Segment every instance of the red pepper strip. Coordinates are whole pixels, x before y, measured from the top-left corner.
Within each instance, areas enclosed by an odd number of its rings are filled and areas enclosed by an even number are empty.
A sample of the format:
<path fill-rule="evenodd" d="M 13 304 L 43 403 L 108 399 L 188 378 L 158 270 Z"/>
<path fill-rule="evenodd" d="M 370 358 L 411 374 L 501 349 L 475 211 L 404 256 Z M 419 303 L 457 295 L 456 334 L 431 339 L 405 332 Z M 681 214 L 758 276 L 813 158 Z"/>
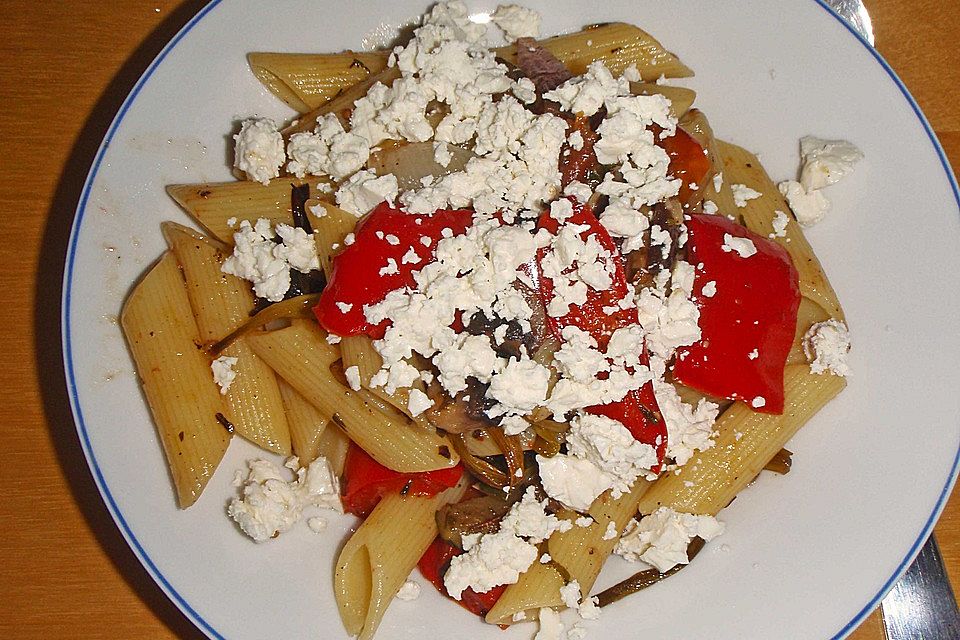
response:
<path fill-rule="evenodd" d="M 694 192 L 689 184 L 703 185 L 703 181 L 711 168 L 711 161 L 698 141 L 683 129 L 678 126 L 674 135 L 661 140 L 659 127 L 653 126 L 655 143 L 665 150 L 670 158 L 669 175 L 682 181 L 678 197 L 682 204 L 688 203 Z"/>
<path fill-rule="evenodd" d="M 463 475 L 463 466 L 459 465 L 450 468 L 418 473 L 402 473 L 394 471 L 378 463 L 359 446 L 351 443 L 346 457 L 344 471 L 344 484 L 342 488 L 342 501 L 345 511 L 365 518 L 375 507 L 384 495 L 395 493 L 418 496 L 432 496 L 456 485 Z"/>
<path fill-rule="evenodd" d="M 623 266 L 623 259 L 609 235 L 594 215 L 590 207 L 574 202 L 574 216 L 566 223 L 589 226 L 588 230 L 580 236 L 585 239 L 592 235 L 611 256 L 612 286 L 603 292 L 588 289 L 586 304 L 572 305 L 568 314 L 559 318 L 547 317 L 548 325 L 559 340 L 562 327 L 573 325 L 588 332 L 597 342 L 601 350 L 605 350 L 611 335 L 617 329 L 638 324 L 636 309 L 620 310 L 612 314 L 603 311 L 603 307 L 614 306 L 628 294 L 629 288 Z M 658 464 L 651 471 L 658 472 L 664 457 L 667 443 L 667 431 L 654 394 L 652 383 L 648 383 L 638 390 L 632 391 L 618 402 L 586 408 L 589 413 L 606 416 L 621 422 L 638 441 L 651 445 L 657 450 Z M 540 271 L 540 291 L 544 304 L 548 304 L 553 295 L 553 282 Z M 541 216 L 540 226 L 555 234 L 560 225 L 546 213 Z M 538 258 L 542 261 L 548 249 L 541 249 Z M 641 362 L 647 365 L 648 359 L 645 351 L 641 356 Z"/>
<path fill-rule="evenodd" d="M 561 154 L 560 169 L 562 178 L 561 186 L 565 187 L 573 181 L 585 182 L 588 172 L 597 165 L 597 159 L 594 150 L 594 146 L 599 137 L 590 125 L 589 118 L 580 113 L 573 120 L 571 133 L 580 132 L 582 139 L 581 149 L 574 149 L 568 141 L 564 144 Z"/>
<path fill-rule="evenodd" d="M 630 391 L 622 400 L 604 405 L 598 405 L 586 408 L 587 412 L 596 415 L 602 415 L 620 422 L 628 429 L 637 441 L 651 445 L 656 450 L 658 463 L 650 470 L 654 473 L 659 473 L 666 452 L 667 442 L 667 429 L 655 397 L 652 382 L 648 382 L 638 390 Z"/>
<path fill-rule="evenodd" d="M 575 326 L 589 333 L 597 342 L 601 350 L 605 350 L 610 337 L 616 329 L 637 324 L 636 309 L 620 310 L 611 314 L 603 311 L 603 307 L 616 306 L 630 292 L 623 266 L 623 260 L 617 247 L 590 207 L 571 198 L 574 214 L 565 224 L 583 225 L 589 227 L 580 236 L 585 240 L 592 235 L 611 256 L 607 260 L 607 270 L 612 276 L 612 283 L 609 289 L 599 291 L 589 288 L 587 292 L 587 301 L 582 305 L 571 305 L 567 315 L 557 318 L 547 315 L 547 324 L 557 338 L 561 340 L 561 329 L 566 326 Z M 554 282 L 539 270 L 540 295 L 546 305 L 554 296 Z M 559 223 L 549 215 L 549 210 L 540 215 L 539 226 L 554 234 L 559 230 Z M 541 264 L 549 249 L 543 247 L 537 255 Z"/>
<path fill-rule="evenodd" d="M 800 295 L 797 272 L 788 253 L 779 245 L 719 215 L 692 215 L 687 224 L 689 261 L 697 266 L 694 282 L 694 295 L 700 309 L 701 342 L 678 350 L 673 374 L 678 381 L 713 396 L 741 400 L 759 406 L 755 410 L 781 415 L 784 405 L 783 374 L 787 356 L 794 339 Z M 758 253 L 744 259 L 735 251 L 723 251 L 724 234 L 748 238 L 754 243 Z M 715 282 L 716 293 L 710 298 L 703 295 L 704 285 Z"/>
<path fill-rule="evenodd" d="M 377 326 L 370 325 L 365 318 L 362 306 L 382 301 L 390 291 L 414 285 L 414 274 L 434 259 L 437 241 L 442 238 L 443 229 L 448 228 L 456 235 L 464 233 L 472 221 L 473 212 L 468 210 L 441 210 L 431 215 L 413 215 L 400 211 L 382 203 L 358 223 L 354 233 L 355 241 L 334 258 L 331 278 L 313 310 L 321 326 L 331 333 L 343 336 L 366 334 L 374 338 L 381 338 L 387 326 L 387 320 Z M 412 248 L 420 262 L 404 264 L 403 258 Z M 391 258 L 396 263 L 396 273 L 380 274 Z M 399 241 L 396 245 L 388 241 L 388 236 Z M 429 247 L 420 240 L 425 237 L 429 239 Z"/>
<path fill-rule="evenodd" d="M 418 566 L 423 576 L 435 586 L 439 592 L 449 598 L 443 581 L 443 577 L 452 558 L 464 553 L 438 536 L 427 550 L 419 561 Z M 484 617 L 493 607 L 506 589 L 508 585 L 500 585 L 484 593 L 477 593 L 469 587 L 462 592 L 461 601 L 453 600 L 463 607 L 480 617 Z"/>

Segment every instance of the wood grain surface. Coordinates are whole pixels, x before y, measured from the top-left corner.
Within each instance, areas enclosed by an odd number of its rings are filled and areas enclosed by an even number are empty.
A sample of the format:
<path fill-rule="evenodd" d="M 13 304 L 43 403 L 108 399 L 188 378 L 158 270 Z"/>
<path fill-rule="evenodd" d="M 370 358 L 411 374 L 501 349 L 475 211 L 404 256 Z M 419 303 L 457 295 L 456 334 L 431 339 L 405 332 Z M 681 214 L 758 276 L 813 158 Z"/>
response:
<path fill-rule="evenodd" d="M 0 358 L 0 383 L 6 394 L 0 408 L 0 420 L 8 452 L 0 462 L 0 484 L 8 492 L 0 502 L 0 638 L 99 638 L 146 639 L 202 637 L 153 583 L 122 539 L 102 503 L 80 449 L 67 400 L 61 362 L 59 312 L 60 284 L 70 223 L 87 170 L 109 122 L 134 82 L 170 37 L 205 3 L 200 1 L 116 0 L 105 2 L 0 1 L 0 146 L 0 203 L 8 225 L 0 227 L 0 323 L 5 328 Z M 954 3 L 931 0 L 867 0 L 880 50 L 916 97 L 940 137 L 955 168 L 960 165 L 960 71 L 955 45 L 960 39 L 960 13 Z M 960 502 L 955 493 L 936 530 L 956 591 L 960 574 Z M 875 615 L 853 636 L 859 640 L 880 640 L 884 633 Z"/>

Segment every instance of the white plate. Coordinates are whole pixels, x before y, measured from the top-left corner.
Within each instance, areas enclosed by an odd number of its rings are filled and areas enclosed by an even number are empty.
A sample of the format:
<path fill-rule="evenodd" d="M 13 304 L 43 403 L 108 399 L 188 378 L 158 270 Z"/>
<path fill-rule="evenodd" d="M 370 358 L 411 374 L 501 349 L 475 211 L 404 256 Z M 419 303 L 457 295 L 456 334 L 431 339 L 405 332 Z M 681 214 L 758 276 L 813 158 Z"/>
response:
<path fill-rule="evenodd" d="M 956 324 L 960 286 L 960 227 L 957 188 L 928 125 L 905 89 L 881 59 L 820 4 L 811 0 L 764 9 L 753 2 L 613 0 L 601 3 L 531 1 L 544 12 L 545 34 L 621 19 L 642 25 L 697 71 L 693 86 L 718 135 L 759 152 L 775 180 L 795 175 L 798 137 L 809 134 L 850 139 L 867 155 L 850 178 L 829 191 L 835 211 L 809 235 L 848 311 L 855 342 L 851 385 L 790 443 L 796 465 L 788 477 L 765 476 L 722 513 L 729 531 L 677 577 L 605 610 L 590 637 L 638 637 L 648 632 L 664 638 L 838 638 L 853 629 L 906 567 L 931 529 L 956 476 L 960 417 L 960 337 Z M 128 288 L 164 248 L 158 225 L 163 219 L 186 220 L 162 188 L 170 183 L 228 179 L 229 135 L 234 120 L 256 113 L 282 118 L 292 115 L 250 75 L 244 56 L 249 51 L 333 51 L 362 45 L 364 35 L 411 18 L 423 5 L 382 0 L 367 3 L 227 1 L 211 3 L 178 34 L 146 72 L 124 104 L 99 151 L 78 207 L 65 272 L 63 335 L 67 377 L 80 439 L 103 497 L 131 547 L 170 598 L 211 638 L 343 637 L 331 592 L 333 561 L 352 519 L 335 519 L 326 534 L 314 535 L 304 525 L 272 542 L 256 547 L 238 532 L 224 514 L 233 471 L 257 450 L 236 440 L 199 502 L 186 512 L 177 509 L 160 447 L 115 318 Z M 393 604 L 377 638 L 527 638 L 526 627 L 503 634 L 425 588 L 418 602 Z M 493 0 L 476 0 L 472 10 L 493 10 Z"/>

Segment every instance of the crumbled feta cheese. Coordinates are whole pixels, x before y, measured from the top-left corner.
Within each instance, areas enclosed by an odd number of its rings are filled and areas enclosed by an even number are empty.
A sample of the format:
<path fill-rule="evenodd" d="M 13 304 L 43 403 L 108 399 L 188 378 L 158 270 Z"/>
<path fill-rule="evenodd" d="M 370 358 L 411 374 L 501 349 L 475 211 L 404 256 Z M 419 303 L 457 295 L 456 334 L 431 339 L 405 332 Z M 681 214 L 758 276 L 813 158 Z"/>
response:
<path fill-rule="evenodd" d="M 575 521 L 575 525 L 582 528 L 591 526 L 595 522 L 592 518 L 588 516 L 579 516 Z"/>
<path fill-rule="evenodd" d="M 759 357 L 759 353 L 758 349 L 754 348 L 748 355 L 748 359 L 753 360 L 757 359 Z"/>
<path fill-rule="evenodd" d="M 487 413 L 493 417 L 506 414 L 522 415 L 528 413 L 546 400 L 550 376 L 549 369 L 527 358 L 519 360 L 510 359 L 504 368 L 491 377 L 487 395 L 499 404 Z"/>
<path fill-rule="evenodd" d="M 821 189 L 827 186 L 834 184 L 847 175 L 853 170 L 853 166 L 863 158 L 863 153 L 855 146 L 847 141 L 839 140 L 826 140 L 811 136 L 806 136 L 800 140 L 802 164 L 800 182 L 804 190 L 808 192 Z"/>
<path fill-rule="evenodd" d="M 736 252 L 741 258 L 749 258 L 757 253 L 757 249 L 753 241 L 748 238 L 739 237 L 726 233 L 724 235 L 724 243 L 721 248 L 725 252 Z"/>
<path fill-rule="evenodd" d="M 756 396 L 750 403 L 752 408 L 757 409 L 761 408 L 766 405 L 766 401 L 764 397 L 760 396 Z"/>
<path fill-rule="evenodd" d="M 510 4 L 499 6 L 490 16 L 492 21 L 501 29 L 508 40 L 512 41 L 522 38 L 538 38 L 540 31 L 541 15 L 536 11 L 517 5 Z"/>
<path fill-rule="evenodd" d="M 700 314 L 697 306 L 692 299 L 694 276 L 694 266 L 679 260 L 675 265 L 670 278 L 670 293 L 666 294 L 666 282 L 660 282 L 658 286 L 644 288 L 637 297 L 638 319 L 646 334 L 646 343 L 652 354 L 667 361 L 678 347 L 691 345 L 701 339 L 699 323 Z"/>
<path fill-rule="evenodd" d="M 743 208 L 749 200 L 760 198 L 762 194 L 750 188 L 743 184 L 732 184 L 731 189 L 734 197 L 735 205 L 739 208 Z"/>
<path fill-rule="evenodd" d="M 598 598 L 594 597 L 586 597 L 581 600 L 581 588 L 578 581 L 575 579 L 560 588 L 560 595 L 564 604 L 569 608 L 577 611 L 581 618 L 586 619 L 595 619 L 599 618 Z"/>
<path fill-rule="evenodd" d="M 611 540 L 617 537 L 618 535 L 616 524 L 614 521 L 610 521 L 608 524 L 606 529 L 602 538 L 604 540 Z"/>
<path fill-rule="evenodd" d="M 415 417 L 419 415 L 433 406 L 433 402 L 426 393 L 418 389 L 414 388 L 409 390 L 408 399 L 408 409 L 411 415 Z"/>
<path fill-rule="evenodd" d="M 709 281 L 704 284 L 701 290 L 702 297 L 711 298 L 716 295 L 716 281 Z"/>
<path fill-rule="evenodd" d="M 713 184 L 715 192 L 719 193 L 721 191 L 723 183 L 723 172 L 719 172 L 713 176 Z"/>
<path fill-rule="evenodd" d="M 448 144 L 446 142 L 436 141 L 434 144 L 434 159 L 437 164 L 445 168 L 450 164 L 452 157 Z"/>
<path fill-rule="evenodd" d="M 795 181 L 785 181 L 778 184 L 778 189 L 786 199 L 798 222 L 801 226 L 808 227 L 813 225 L 822 220 L 830 208 L 830 204 L 826 197 L 818 190 L 807 192 L 800 183 Z"/>
<path fill-rule="evenodd" d="M 385 201 L 392 205 L 396 199 L 399 191 L 397 179 L 393 174 L 387 174 L 379 177 L 371 170 L 362 170 L 352 175 L 336 192 L 336 199 L 338 206 L 358 217 L 363 216 L 379 204 Z"/>
<path fill-rule="evenodd" d="M 545 553 L 540 557 L 539 562 L 542 564 L 547 564 L 551 562 L 552 558 L 549 553 Z"/>
<path fill-rule="evenodd" d="M 687 548 L 693 537 L 698 537 L 708 542 L 723 533 L 724 525 L 712 516 L 679 513 L 667 507 L 661 507 L 655 512 L 636 521 L 629 523 L 615 549 L 615 553 L 630 561 L 641 561 L 656 567 L 662 574 L 677 565 L 688 563 Z"/>
<path fill-rule="evenodd" d="M 713 428 L 719 409 L 717 404 L 701 398 L 695 407 L 684 403 L 673 385 L 656 379 L 653 384 L 656 399 L 667 428 L 667 445 L 666 456 L 672 458 L 679 467 L 686 464 L 695 452 L 706 450 L 713 446 Z"/>
<path fill-rule="evenodd" d="M 573 525 L 569 522 L 545 513 L 546 500 L 537 501 L 535 488 L 529 487 L 520 502 L 514 504 L 501 522 L 500 529 L 495 533 L 464 536 L 463 545 L 465 553 L 453 558 L 444 577 L 444 584 L 450 596 L 459 600 L 463 590 L 469 587 L 478 593 L 485 593 L 496 586 L 515 583 L 538 557 L 537 544 L 550 537 L 554 532 L 569 530 Z"/>
<path fill-rule="evenodd" d="M 311 507 L 328 508 L 342 513 L 337 478 L 322 455 L 305 468 L 299 466 L 297 458 L 290 458 L 284 466 L 297 471 L 295 479 L 288 481 L 277 466 L 266 460 L 252 460 L 248 462 L 250 470 L 242 490 L 242 497 L 234 498 L 226 511 L 238 524 L 242 530 L 256 542 L 262 542 L 288 530 L 300 519 L 304 509 Z"/>
<path fill-rule="evenodd" d="M 562 110 L 574 113 L 582 113 L 587 116 L 595 115 L 608 99 L 630 95 L 629 81 L 624 78 L 615 78 L 602 61 L 597 61 L 590 64 L 587 70 L 583 75 L 572 78 L 555 89 L 544 94 L 544 98 L 559 103 Z"/>
<path fill-rule="evenodd" d="M 237 363 L 239 358 L 228 356 L 221 356 L 211 362 L 211 367 L 214 380 L 219 387 L 221 395 L 226 395 L 238 373 L 233 368 Z"/>
<path fill-rule="evenodd" d="M 255 118 L 246 120 L 242 123 L 240 132 L 234 136 L 235 144 L 235 167 L 246 174 L 249 179 L 268 184 L 271 179 L 279 176 L 279 170 L 285 159 L 282 137 L 275 122 L 268 118 Z"/>
<path fill-rule="evenodd" d="M 612 479 L 602 472 L 590 461 L 564 454 L 558 454 L 549 458 L 540 455 L 536 457 L 543 486 L 546 493 L 552 498 L 574 510 L 583 512 L 587 510 L 596 498 L 610 487 Z"/>
<path fill-rule="evenodd" d="M 408 580 L 403 583 L 396 595 L 397 599 L 404 601 L 411 601 L 415 600 L 419 597 L 421 589 L 420 585 L 416 581 Z"/>
<path fill-rule="evenodd" d="M 704 213 L 712 215 L 718 213 L 718 207 L 713 201 L 709 200 L 704 200 L 702 204 L 703 209 Z"/>
<path fill-rule="evenodd" d="M 354 365 L 349 367 L 344 370 L 344 374 L 350 388 L 355 391 L 359 391 L 361 388 L 361 383 L 358 365 Z"/>
<path fill-rule="evenodd" d="M 348 303 L 337 301 L 335 305 L 341 313 L 348 313 L 352 309 L 354 305 L 352 303 Z"/>
<path fill-rule="evenodd" d="M 846 325 L 841 321 L 834 319 L 829 320 L 812 325 L 805 335 L 803 341 L 804 352 L 810 364 L 811 372 L 815 374 L 831 373 L 840 376 L 848 376 L 851 372 L 847 359 L 851 346 L 850 336 Z"/>
<path fill-rule="evenodd" d="M 304 273 L 320 267 L 312 234 L 308 234 L 301 229 L 280 223 L 274 231 L 268 218 L 260 218 L 252 228 L 248 220 L 241 221 L 239 229 L 234 235 L 234 252 L 222 264 L 221 271 L 250 281 L 257 296 L 275 302 L 282 300 L 290 286 L 290 269 L 294 268 Z M 281 238 L 279 243 L 274 241 L 275 234 Z"/>
<path fill-rule="evenodd" d="M 534 640 L 560 640 L 564 629 L 563 625 L 560 620 L 559 614 L 551 608 L 545 607 L 539 610 L 539 629 Z"/>
<path fill-rule="evenodd" d="M 772 221 L 773 232 L 770 235 L 771 238 L 781 238 L 787 236 L 787 228 L 789 221 L 789 216 L 784 212 L 780 210 L 775 210 L 775 216 Z"/>

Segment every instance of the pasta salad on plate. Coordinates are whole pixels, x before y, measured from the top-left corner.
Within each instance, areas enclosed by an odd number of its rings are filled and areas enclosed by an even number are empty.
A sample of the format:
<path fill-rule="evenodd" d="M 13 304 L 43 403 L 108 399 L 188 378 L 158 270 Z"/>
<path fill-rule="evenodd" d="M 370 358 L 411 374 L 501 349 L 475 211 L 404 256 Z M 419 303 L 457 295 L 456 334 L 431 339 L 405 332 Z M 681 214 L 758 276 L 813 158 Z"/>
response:
<path fill-rule="evenodd" d="M 763 470 L 790 471 L 789 439 L 846 386 L 850 340 L 843 307 L 801 228 L 821 221 L 831 208 L 823 190 L 851 172 L 864 155 L 848 141 L 803 137 L 799 178 L 774 184 L 755 154 L 717 136 L 683 80 L 694 72 L 641 28 L 621 22 L 592 25 L 574 33 L 542 37 L 539 13 L 515 4 L 472 16 L 458 0 L 437 3 L 394 48 L 342 53 L 250 53 L 250 68 L 265 87 L 301 115 L 287 125 L 252 113 L 233 135 L 235 181 L 169 185 L 168 192 L 200 228 L 163 223 L 168 249 L 133 288 L 120 320 L 166 456 L 180 508 L 195 504 L 234 438 L 241 437 L 277 456 L 251 459 L 237 474 L 227 514 L 251 540 L 266 545 L 295 526 L 323 533 L 332 517 L 361 519 L 340 550 L 331 583 L 346 634 L 371 639 L 393 600 L 414 600 L 427 585 L 492 625 L 538 621 L 537 638 L 583 638 L 604 607 L 675 574 L 724 531 L 721 511 Z M 635 564 L 633 575 L 603 590 L 594 587 L 606 562 Z M 572 624 L 557 617 L 563 608 L 575 611 Z"/>

